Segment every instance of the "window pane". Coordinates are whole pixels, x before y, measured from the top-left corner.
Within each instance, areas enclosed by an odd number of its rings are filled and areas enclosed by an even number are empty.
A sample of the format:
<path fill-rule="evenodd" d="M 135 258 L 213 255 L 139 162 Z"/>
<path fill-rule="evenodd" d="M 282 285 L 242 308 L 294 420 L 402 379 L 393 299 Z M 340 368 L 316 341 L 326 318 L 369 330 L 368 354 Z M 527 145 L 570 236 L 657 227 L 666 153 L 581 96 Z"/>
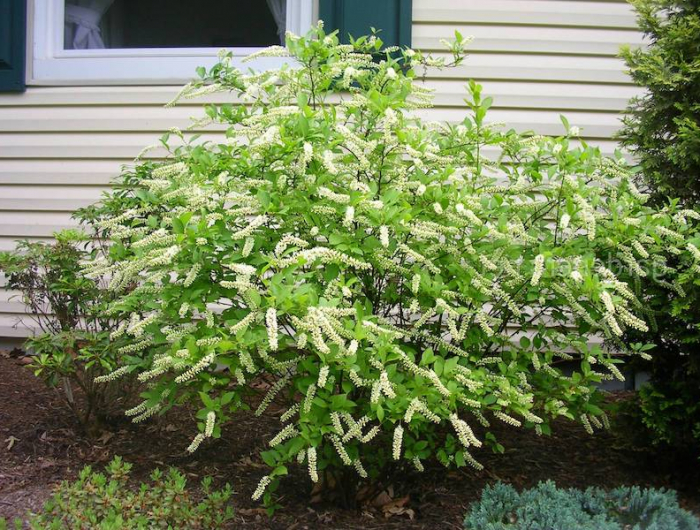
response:
<path fill-rule="evenodd" d="M 284 37 L 286 5 L 287 0 L 65 0 L 64 49 L 132 48 L 255 47 L 279 44 Z"/>

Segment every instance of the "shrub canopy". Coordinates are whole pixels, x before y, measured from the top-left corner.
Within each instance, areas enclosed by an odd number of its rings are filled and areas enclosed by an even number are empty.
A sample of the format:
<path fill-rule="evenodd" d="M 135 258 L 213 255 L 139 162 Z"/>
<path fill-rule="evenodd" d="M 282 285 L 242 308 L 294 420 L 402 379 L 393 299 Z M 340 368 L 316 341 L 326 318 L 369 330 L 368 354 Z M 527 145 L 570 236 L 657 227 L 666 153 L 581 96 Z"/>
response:
<path fill-rule="evenodd" d="M 435 458 L 446 465 L 481 467 L 471 452 L 493 437 L 478 438 L 471 426 L 498 421 L 548 432 L 550 420 L 561 415 L 579 421 L 590 431 L 606 422 L 594 391 L 596 382 L 620 375 L 620 355 L 644 353 L 645 346 L 625 344 L 620 338 L 626 328 L 646 329 L 644 299 L 634 280 L 651 274 L 668 289 L 681 288 L 664 280 L 669 255 L 679 270 L 697 269 L 696 213 L 670 205 L 662 210 L 650 208 L 632 183 L 622 159 L 603 158 L 599 150 L 576 140 L 575 126 L 558 138 L 524 135 L 485 123 L 489 100 L 470 82 L 470 114 L 459 123 L 431 123 L 420 118 L 430 105 L 430 91 L 415 80 L 417 70 L 442 63 L 410 50 L 381 49 L 375 36 L 344 45 L 319 27 L 306 37 L 287 36 L 287 48 L 271 48 L 260 55 L 291 55 L 291 66 L 274 71 L 243 73 L 228 56 L 180 94 L 185 98 L 224 90 L 241 102 L 206 106 L 208 118 L 225 129 L 225 138 L 212 142 L 190 141 L 176 129 L 163 143 L 172 150 L 166 163 L 143 162 L 124 174 L 119 188 L 93 214 L 101 218 L 101 229 L 114 240 L 109 258 L 86 265 L 89 275 L 112 275 L 112 289 L 126 291 L 111 311 L 130 318 L 115 334 L 132 338 L 122 351 L 124 364 L 111 378 L 135 370 L 151 385 L 142 404 L 127 412 L 141 419 L 183 402 L 199 402 L 199 431 L 189 449 L 193 451 L 208 437 L 221 436 L 221 426 L 235 411 L 251 406 L 261 415 L 274 400 L 283 405 L 280 430 L 262 457 L 273 468 L 255 493 L 256 499 L 295 461 L 307 464 L 312 481 L 343 468 L 373 478 L 390 462 L 422 468 L 423 460 Z M 577 358 L 575 372 L 565 376 L 556 365 Z M 591 334 L 609 339 L 609 348 L 588 342 Z M 186 144 L 173 146 L 173 133 Z"/>

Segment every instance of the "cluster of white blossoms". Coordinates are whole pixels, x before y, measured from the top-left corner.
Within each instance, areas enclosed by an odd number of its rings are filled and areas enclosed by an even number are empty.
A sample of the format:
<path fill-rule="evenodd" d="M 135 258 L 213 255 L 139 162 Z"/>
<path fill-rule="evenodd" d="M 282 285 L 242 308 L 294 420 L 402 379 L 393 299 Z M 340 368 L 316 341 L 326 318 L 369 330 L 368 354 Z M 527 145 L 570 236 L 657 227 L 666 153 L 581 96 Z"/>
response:
<path fill-rule="evenodd" d="M 228 126 L 222 143 L 195 142 L 175 150 L 169 163 L 140 165 L 144 177 L 130 196 L 133 204 L 99 224 L 115 241 L 114 257 L 84 264 L 87 276 L 108 278 L 110 288 L 124 295 L 109 311 L 125 317 L 113 337 L 127 342 L 121 351 L 135 362 L 97 380 L 107 383 L 136 370 L 154 397 L 128 412 L 142 420 L 180 401 L 202 399 L 207 413 L 188 450 L 195 451 L 237 408 L 250 407 L 260 416 L 284 402 L 280 431 L 269 442 L 276 465 L 305 461 L 312 481 L 328 466 L 346 466 L 364 478 L 379 453 L 422 469 L 421 458 L 438 458 L 446 465 L 481 466 L 469 452 L 482 446 L 469 424 L 488 426 L 491 419 L 536 429 L 555 416 L 577 417 L 588 431 L 607 421 L 589 413 L 593 381 L 621 376 L 613 356 L 630 353 L 624 339 L 629 330 L 645 331 L 650 315 L 640 290 L 641 279 L 656 281 L 650 270 L 666 273 L 656 284 L 679 293 L 684 286 L 671 275 L 677 270 L 700 272 L 700 251 L 691 241 L 697 216 L 672 209 L 652 210 L 620 164 L 605 161 L 596 150 L 542 137 L 522 137 L 469 117 L 459 127 L 423 123 L 412 111 L 427 104 L 430 95 L 388 57 L 378 61 L 369 50 L 338 44 L 335 37 L 320 37 L 330 61 L 310 60 L 300 37 L 288 36 L 299 64 L 276 71 L 245 73 L 233 67 L 229 56 L 224 56 L 211 85 L 192 84 L 179 96 L 185 98 L 212 91 L 232 91 L 248 104 L 220 108 L 213 119 Z M 449 424 L 460 443 L 440 452 L 433 429 Z M 573 351 L 588 364 L 575 378 L 556 369 L 558 359 L 574 360 Z M 259 499 L 277 475 L 264 476 L 252 497 Z M 504 153 L 490 161 L 481 149 L 486 143 Z M 604 347 L 587 346 L 592 333 L 608 339 Z M 404 50 L 406 65 L 422 56 Z M 341 85 L 346 91 L 333 100 L 328 96 Z M 277 47 L 261 55 L 289 53 Z"/>
<path fill-rule="evenodd" d="M 482 445 L 481 441 L 477 439 L 472 430 L 465 421 L 461 420 L 456 414 L 452 414 L 449 419 L 457 435 L 459 440 L 466 449 L 471 446 L 480 447 Z"/>
<path fill-rule="evenodd" d="M 534 263 L 534 267 L 531 279 L 531 285 L 536 286 L 538 285 L 541 277 L 544 270 L 544 263 L 545 259 L 543 255 L 539 254 L 535 257 Z"/>
<path fill-rule="evenodd" d="M 269 441 L 269 446 L 274 447 L 278 445 L 284 441 L 297 435 L 300 432 L 291 424 L 284 427 L 274 438 Z"/>
<path fill-rule="evenodd" d="M 213 433 L 216 418 L 216 414 L 211 410 L 207 415 L 204 435 L 207 437 L 211 437 Z"/>
<path fill-rule="evenodd" d="M 383 247 L 385 247 L 385 248 L 389 246 L 389 231 L 387 226 L 382 225 L 380 228 L 380 241 Z"/>
<path fill-rule="evenodd" d="M 215 353 L 209 353 L 183 373 L 175 378 L 175 383 L 183 383 L 192 379 L 198 374 L 213 363 L 215 358 Z"/>
<path fill-rule="evenodd" d="M 278 349 L 278 334 L 277 313 L 275 308 L 269 308 L 266 313 L 266 322 L 268 338 L 268 344 L 270 349 L 274 351 Z"/>
<path fill-rule="evenodd" d="M 392 447 L 392 456 L 394 460 L 398 460 L 401 458 L 401 454 L 403 439 L 404 429 L 402 425 L 396 425 L 398 426 L 394 429 L 394 433 Z"/>
<path fill-rule="evenodd" d="M 263 495 L 266 489 L 272 481 L 272 477 L 266 474 L 260 481 L 256 489 L 252 495 L 252 500 L 259 500 Z"/>
<path fill-rule="evenodd" d="M 429 407 L 424 402 L 418 398 L 413 398 L 405 412 L 403 419 L 405 423 L 410 424 L 413 418 L 416 413 L 421 413 L 430 421 L 437 424 L 441 423 L 441 419 L 438 415 L 431 411 Z"/>
<path fill-rule="evenodd" d="M 129 366 L 123 366 L 110 373 L 95 378 L 94 381 L 96 383 L 105 383 L 115 381 L 130 372 L 133 369 Z"/>
<path fill-rule="evenodd" d="M 312 482 L 316 483 L 319 480 L 317 467 L 317 456 L 315 447 L 309 447 L 307 451 L 307 457 L 309 474 Z"/>

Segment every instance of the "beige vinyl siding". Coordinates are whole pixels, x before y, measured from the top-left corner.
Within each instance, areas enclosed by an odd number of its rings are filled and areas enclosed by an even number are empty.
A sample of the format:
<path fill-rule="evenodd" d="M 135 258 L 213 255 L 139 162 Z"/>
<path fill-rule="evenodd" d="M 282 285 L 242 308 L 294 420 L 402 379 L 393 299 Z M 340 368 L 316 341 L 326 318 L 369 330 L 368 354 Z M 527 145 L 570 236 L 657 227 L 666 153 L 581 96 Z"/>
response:
<path fill-rule="evenodd" d="M 611 136 L 619 126 L 619 112 L 639 90 L 632 86 L 616 53 L 621 44 L 642 45 L 631 8 L 621 1 L 540 0 L 413 0 L 413 47 L 441 55 L 440 39 L 451 39 L 455 29 L 474 38 L 468 59 L 459 68 L 426 71 L 426 84 L 435 90 L 435 108 L 422 113 L 427 119 L 460 121 L 465 113 L 465 84 L 470 77 L 484 84 L 484 92 L 495 99 L 489 119 L 521 129 L 556 135 L 564 132 L 558 116 L 563 113 L 607 154 L 616 148 Z M 201 108 L 192 101 L 168 110 L 162 107 L 179 89 L 174 86 L 80 86 L 76 87 L 29 87 L 24 94 L 0 94 L 0 250 L 11 249 L 16 238 L 49 239 L 53 231 L 76 225 L 70 218 L 71 212 L 98 199 L 122 164 L 128 164 L 144 146 L 154 143 L 166 128 L 188 125 L 190 116 L 202 116 Z M 0 337 L 24 336 L 28 330 L 12 328 L 24 306 L 8 298 L 13 294 L 0 290 Z M 203 138 L 217 138 L 217 131 L 208 131 Z"/>

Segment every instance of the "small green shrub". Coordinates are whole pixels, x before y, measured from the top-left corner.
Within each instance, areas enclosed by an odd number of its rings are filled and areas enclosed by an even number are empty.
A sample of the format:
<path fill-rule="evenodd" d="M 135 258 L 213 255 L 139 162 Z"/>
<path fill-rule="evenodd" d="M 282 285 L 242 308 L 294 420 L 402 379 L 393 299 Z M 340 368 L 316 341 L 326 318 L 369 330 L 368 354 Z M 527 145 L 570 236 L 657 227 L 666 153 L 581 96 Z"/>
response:
<path fill-rule="evenodd" d="M 88 251 L 89 238 L 81 231 L 67 230 L 54 234 L 55 241 L 50 243 L 19 241 L 14 251 L 0 253 L 0 271 L 7 277 L 6 289 L 20 291 L 19 298 L 27 307 L 29 313 L 26 318 L 34 321 L 34 325 L 41 333 L 26 340 L 25 347 L 36 355 L 30 368 L 50 386 L 60 388 L 68 404 L 85 427 L 96 427 L 95 423 L 124 405 L 120 400 L 130 393 L 133 380 L 129 378 L 103 385 L 95 384 L 94 379 L 115 370 L 119 343 L 110 340 L 110 334 L 120 322 L 106 312 L 109 303 L 115 299 L 115 293 L 107 290 L 97 281 L 85 277 L 81 272 L 81 262 L 99 253 L 101 247 L 93 245 Z M 81 389 L 84 399 L 76 398 L 73 390 L 76 386 Z"/>
<path fill-rule="evenodd" d="M 697 455 L 700 451 L 700 393 L 698 376 L 692 373 L 685 377 L 680 373 L 675 377 L 663 381 L 655 371 L 651 384 L 646 384 L 638 391 L 638 417 L 651 434 L 653 443 L 691 451 Z"/>
<path fill-rule="evenodd" d="M 85 467 L 76 481 L 62 483 L 51 499 L 46 502 L 41 513 L 30 515 L 28 522 L 32 529 L 43 530 L 121 530 L 163 528 L 196 530 L 218 528 L 233 517 L 233 511 L 228 501 L 233 493 L 229 485 L 219 491 L 212 491 L 210 478 L 202 480 L 203 498 L 197 502 L 186 486 L 186 477 L 173 468 L 167 474 L 156 469 L 151 475 L 151 483 L 142 483 L 135 490 L 129 487 L 130 464 L 124 462 L 116 456 L 103 473 L 94 472 L 90 466 Z"/>
<path fill-rule="evenodd" d="M 699 530 L 698 521 L 693 515 L 679 507 L 674 491 L 620 487 L 608 492 L 598 488 L 589 488 L 584 491 L 573 489 L 560 489 L 550 480 L 533 488 L 518 493 L 512 486 L 499 483 L 485 487 L 480 500 L 473 504 L 464 522 L 464 530 Z"/>

